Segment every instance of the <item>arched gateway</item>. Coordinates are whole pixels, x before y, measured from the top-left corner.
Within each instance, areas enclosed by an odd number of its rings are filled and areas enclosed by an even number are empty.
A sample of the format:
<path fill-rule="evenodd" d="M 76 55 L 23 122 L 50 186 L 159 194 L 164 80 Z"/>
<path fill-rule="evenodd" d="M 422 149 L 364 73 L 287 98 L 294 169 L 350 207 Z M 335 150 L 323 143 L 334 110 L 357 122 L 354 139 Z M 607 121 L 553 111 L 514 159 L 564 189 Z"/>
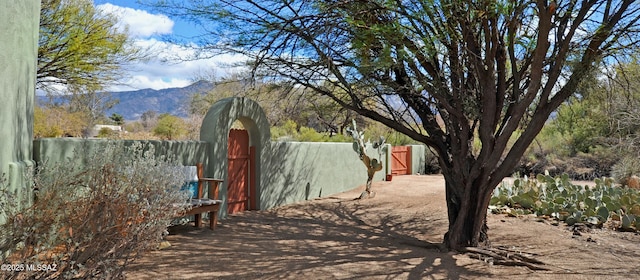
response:
<path fill-rule="evenodd" d="M 261 168 L 266 158 L 265 154 L 270 140 L 270 127 L 263 109 L 252 99 L 235 97 L 223 99 L 215 103 L 206 114 L 201 127 L 200 140 L 208 142 L 209 156 L 206 173 L 210 177 L 220 178 L 225 181 L 220 188 L 220 197 L 224 202 L 220 213 L 227 213 L 229 195 L 228 188 L 229 177 L 228 170 L 228 146 L 231 126 L 236 120 L 240 121 L 248 133 L 250 146 L 252 151 L 254 163 L 249 178 L 251 187 L 249 191 L 250 203 L 250 209 L 257 209 L 260 204 L 261 176 Z"/>

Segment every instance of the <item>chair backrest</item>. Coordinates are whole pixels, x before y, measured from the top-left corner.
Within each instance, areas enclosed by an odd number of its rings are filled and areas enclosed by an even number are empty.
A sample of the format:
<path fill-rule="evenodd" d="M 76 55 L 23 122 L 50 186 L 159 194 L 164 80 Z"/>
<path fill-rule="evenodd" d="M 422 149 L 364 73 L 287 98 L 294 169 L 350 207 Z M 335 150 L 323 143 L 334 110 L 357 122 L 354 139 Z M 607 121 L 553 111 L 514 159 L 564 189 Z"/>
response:
<path fill-rule="evenodd" d="M 206 191 L 206 198 L 217 200 L 219 195 L 219 190 L 220 184 L 223 180 L 211 178 L 207 178 L 204 174 L 204 169 L 202 163 L 197 163 L 198 185 L 198 198 L 202 198 L 205 193 L 205 188 L 204 184 L 207 183 L 208 187 Z"/>
<path fill-rule="evenodd" d="M 197 188 L 197 196 L 198 198 L 202 198 L 204 194 L 204 186 L 203 181 L 200 180 L 200 178 L 204 178 L 203 172 L 203 164 L 201 163 L 197 163 L 196 166 L 196 176 L 198 181 Z"/>

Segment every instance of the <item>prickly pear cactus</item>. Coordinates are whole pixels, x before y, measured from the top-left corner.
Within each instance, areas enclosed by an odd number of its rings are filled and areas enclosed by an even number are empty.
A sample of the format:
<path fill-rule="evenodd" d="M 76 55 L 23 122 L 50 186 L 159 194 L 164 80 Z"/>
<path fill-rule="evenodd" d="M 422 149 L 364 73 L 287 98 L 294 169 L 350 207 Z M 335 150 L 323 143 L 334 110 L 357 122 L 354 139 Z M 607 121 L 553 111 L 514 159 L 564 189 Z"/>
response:
<path fill-rule="evenodd" d="M 508 213 L 513 215 L 532 214 L 564 221 L 570 226 L 580 223 L 590 226 L 601 227 L 605 225 L 625 231 L 640 231 L 640 190 L 616 186 L 612 178 L 596 179 L 593 186 L 586 186 L 574 185 L 569 179 L 568 175 L 564 174 L 555 178 L 548 175 L 539 175 L 534 178 L 517 179 L 511 184 L 506 183 L 496 188 L 491 199 L 489 209 L 496 213 Z"/>
<path fill-rule="evenodd" d="M 378 154 L 378 158 L 371 158 L 366 153 L 366 145 L 364 141 L 364 132 L 357 130 L 357 126 L 355 120 L 352 122 L 353 128 L 347 128 L 347 130 L 351 135 L 354 140 L 353 144 L 353 148 L 367 169 L 367 173 L 368 177 L 365 190 L 358 199 L 371 198 L 375 196 L 375 193 L 371 190 L 373 179 L 375 172 L 382 170 L 382 163 L 380 159 L 386 152 L 387 148 L 384 137 L 380 136 L 379 139 L 372 143 L 373 148 L 377 150 Z"/>

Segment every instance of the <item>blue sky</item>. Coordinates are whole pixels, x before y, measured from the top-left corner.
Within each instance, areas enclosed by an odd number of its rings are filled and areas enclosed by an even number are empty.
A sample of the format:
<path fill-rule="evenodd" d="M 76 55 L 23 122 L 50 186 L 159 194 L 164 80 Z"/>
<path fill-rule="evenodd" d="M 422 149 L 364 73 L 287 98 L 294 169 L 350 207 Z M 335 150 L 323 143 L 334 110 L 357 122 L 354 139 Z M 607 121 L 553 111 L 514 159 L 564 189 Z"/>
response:
<path fill-rule="evenodd" d="M 199 60 L 183 61 L 175 58 L 187 57 L 195 51 L 163 41 L 162 38 L 169 36 L 179 36 L 190 37 L 198 34 L 195 26 L 153 11 L 148 7 L 137 4 L 135 0 L 94 0 L 94 5 L 101 10 L 114 14 L 120 19 L 121 26 L 127 26 L 130 36 L 136 45 L 153 51 L 153 58 L 143 63 L 137 63 L 126 67 L 126 78 L 120 82 L 125 85 L 112 86 L 106 90 L 113 91 L 124 91 L 148 88 L 159 89 L 174 87 L 183 87 L 192 83 L 195 78 L 204 76 L 209 77 L 213 75 L 220 77 L 232 72 L 225 64 L 241 60 L 240 56 L 225 55 L 212 58 Z"/>

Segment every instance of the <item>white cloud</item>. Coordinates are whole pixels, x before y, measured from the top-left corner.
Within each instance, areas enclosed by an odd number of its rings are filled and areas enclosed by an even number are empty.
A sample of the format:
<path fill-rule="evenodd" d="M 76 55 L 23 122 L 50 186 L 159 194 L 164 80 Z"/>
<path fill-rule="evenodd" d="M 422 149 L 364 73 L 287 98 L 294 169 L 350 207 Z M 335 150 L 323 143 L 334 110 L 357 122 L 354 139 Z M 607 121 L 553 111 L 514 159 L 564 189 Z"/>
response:
<path fill-rule="evenodd" d="M 151 14 L 147 11 L 113 5 L 114 4 L 107 3 L 96 6 L 99 10 L 112 14 L 119 18 L 121 24 L 120 28 L 124 29 L 126 27 L 130 36 L 136 38 L 144 38 L 156 35 L 160 35 L 171 34 L 175 22 L 168 17 L 168 16 L 160 14 Z"/>
<path fill-rule="evenodd" d="M 108 87 L 107 91 L 125 91 L 149 88 L 156 89 L 183 87 L 190 85 L 196 77 L 201 77 L 213 73 L 218 77 L 227 76 L 233 71 L 240 71 L 231 65 L 242 61 L 244 57 L 237 55 L 221 55 L 205 59 L 193 59 L 196 54 L 196 50 L 189 48 L 157 40 L 152 36 L 173 34 L 174 23 L 168 16 L 160 14 L 151 14 L 143 10 L 117 6 L 109 3 L 96 6 L 97 8 L 117 16 L 120 20 L 123 27 L 128 25 L 128 31 L 133 40 L 135 45 L 150 52 L 150 60 L 127 66 L 124 79 L 118 82 L 122 85 Z"/>
<path fill-rule="evenodd" d="M 185 87 L 193 83 L 189 80 L 186 80 L 177 78 L 173 78 L 169 79 L 162 77 L 157 77 L 146 75 L 134 75 L 126 78 L 123 82 L 129 85 L 135 85 L 135 87 L 129 86 L 114 86 L 109 89 L 111 91 L 129 91 L 133 90 L 150 88 L 158 90 L 160 89 L 181 87 Z"/>
<path fill-rule="evenodd" d="M 243 61 L 243 57 L 236 55 L 220 55 L 205 59 L 191 60 L 186 59 L 191 58 L 196 54 L 196 50 L 177 45 L 152 39 L 139 39 L 134 43 L 139 47 L 150 50 L 152 54 L 149 60 L 128 66 L 126 77 L 121 81 L 122 85 L 110 87 L 108 91 L 122 91 L 142 89 L 147 88 L 158 89 L 180 87 L 184 87 L 190 85 L 196 78 L 210 75 L 212 73 L 219 77 L 227 76 L 235 71 L 240 71 L 239 67 L 234 67 L 233 64 Z"/>

